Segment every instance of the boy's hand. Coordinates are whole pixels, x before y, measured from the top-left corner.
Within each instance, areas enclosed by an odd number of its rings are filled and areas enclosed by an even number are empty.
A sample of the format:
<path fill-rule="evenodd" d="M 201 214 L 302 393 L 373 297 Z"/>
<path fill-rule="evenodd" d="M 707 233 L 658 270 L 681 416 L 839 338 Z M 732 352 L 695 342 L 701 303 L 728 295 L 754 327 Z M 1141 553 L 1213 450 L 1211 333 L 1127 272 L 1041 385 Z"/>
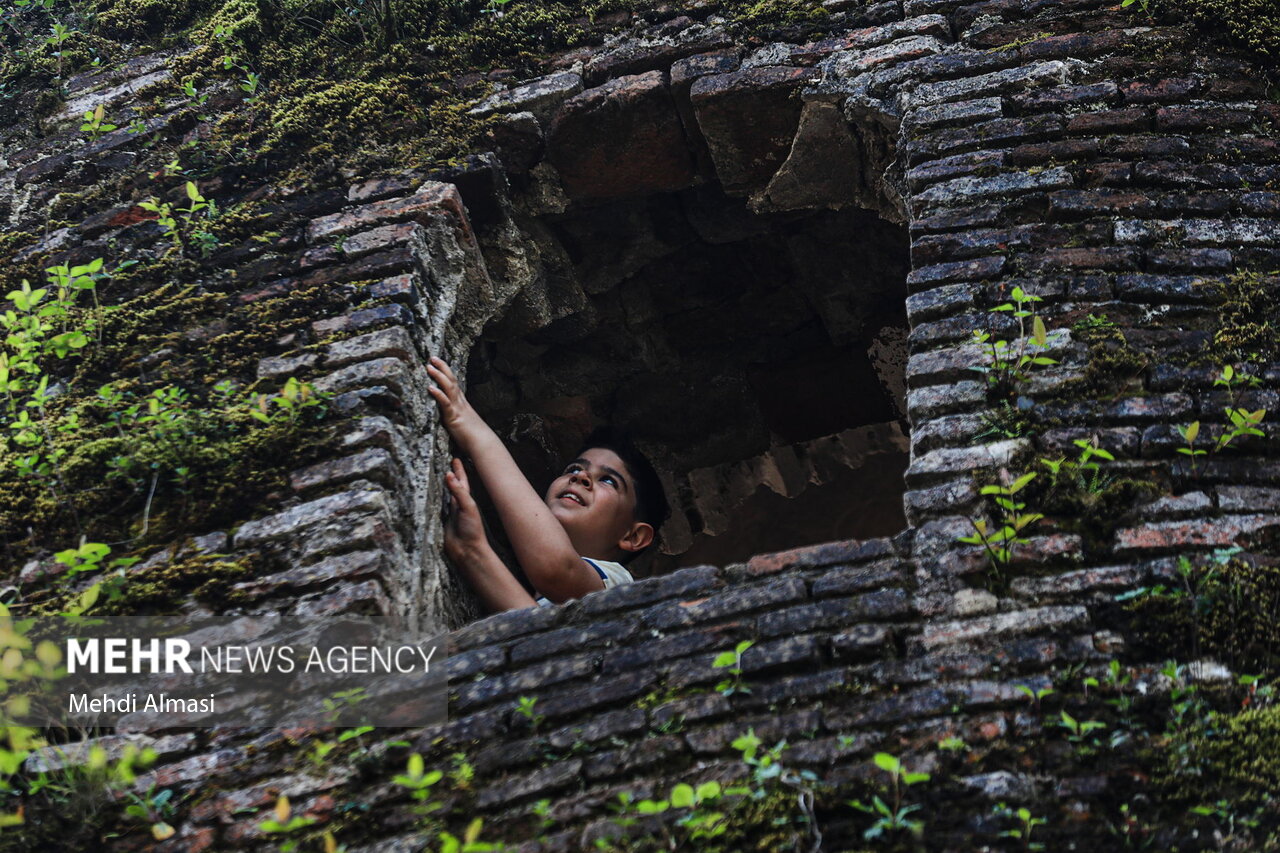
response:
<path fill-rule="evenodd" d="M 444 549 L 447 556 L 457 564 L 474 556 L 477 550 L 488 544 L 482 520 L 476 503 L 470 491 L 468 479 L 461 460 L 454 458 L 451 464 L 451 470 L 445 475 L 445 484 L 449 491 L 451 508 L 444 527 Z"/>
<path fill-rule="evenodd" d="M 442 423 L 457 442 L 470 454 L 471 442 L 489 428 L 467 401 L 454 373 L 447 363 L 437 357 L 432 357 L 427 367 L 428 374 L 435 384 L 429 387 L 428 391 L 438 404 Z"/>

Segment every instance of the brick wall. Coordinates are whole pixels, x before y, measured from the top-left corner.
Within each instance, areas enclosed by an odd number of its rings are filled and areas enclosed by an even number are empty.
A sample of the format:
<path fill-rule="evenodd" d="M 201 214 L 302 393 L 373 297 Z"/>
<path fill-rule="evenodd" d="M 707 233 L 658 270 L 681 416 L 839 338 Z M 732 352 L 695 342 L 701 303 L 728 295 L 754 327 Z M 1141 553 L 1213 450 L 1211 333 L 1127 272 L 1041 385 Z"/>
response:
<path fill-rule="evenodd" d="M 743 565 L 686 569 L 559 607 L 494 616 L 451 634 L 449 724 L 377 739 L 412 744 L 372 748 L 363 763 L 315 769 L 298 757 L 311 733 L 206 731 L 164 739 L 161 764 L 141 782 L 199 792 L 168 849 L 252 849 L 265 844 L 254 813 L 284 792 L 356 850 L 414 849 L 414 819 L 404 790 L 388 782 L 411 750 L 442 766 L 463 751 L 477 770 L 471 788 L 445 792 L 454 819 L 485 817 L 489 835 L 528 842 L 527 850 L 581 850 L 609 826 L 607 804 L 623 791 L 647 797 L 682 779 L 729 778 L 741 770 L 729 742 L 746 730 L 792 744 L 787 759 L 839 787 L 866 784 L 874 751 L 890 751 L 933 773 L 947 809 L 928 813 L 931 848 L 964 849 L 1004 828 L 984 818 L 995 801 L 1023 802 L 1047 817 L 1050 845 L 1112 843 L 1117 804 L 1143 789 L 1125 763 L 1080 760 L 1020 690 L 1058 684 L 1064 708 L 1084 704 L 1060 679 L 1119 661 L 1157 697 L 1162 654 L 1133 633 L 1114 596 L 1173 576 L 1176 559 L 1236 544 L 1263 561 L 1273 556 L 1280 501 L 1273 431 L 1197 461 L 1178 453 L 1178 426 L 1202 420 L 1207 437 L 1220 434 L 1227 394 L 1213 383 L 1221 364 L 1241 360 L 1222 339 L 1224 281 L 1237 272 L 1263 273 L 1253 286 L 1274 291 L 1280 243 L 1276 108 L 1257 65 L 1214 49 L 1188 28 L 1096 2 L 978 3 L 908 0 L 843 11 L 840 31 L 812 43 L 736 44 L 713 25 L 631 39 L 544 79 L 513 87 L 477 109 L 508 117 L 494 126 L 495 154 L 446 173 L 361 182 L 344 193 L 280 194 L 292 231 L 215 255 L 229 307 L 300 286 L 332 285 L 352 310 L 312 319 L 260 360 L 259 376 L 309 375 L 351 419 L 335 458 L 294 473 L 288 506 L 197 547 L 271 553 L 274 573 L 245 582 L 259 612 L 287 608 L 424 625 L 462 624 L 470 614 L 435 551 L 443 439 L 423 390 L 424 355 L 460 356 L 500 311 L 536 326 L 556 313 L 537 257 L 539 217 L 628 195 L 678 191 L 713 179 L 760 211 L 858 205 L 910 226 L 907 529 L 891 539 L 840 542 L 755 558 Z M 1107 475 L 1143 483 L 1094 514 L 1051 511 L 1014 553 L 1005 582 L 990 577 L 982 552 L 956 543 L 991 506 L 978 489 L 1094 439 L 1115 457 Z M 1024 423 L 1019 436 L 990 435 L 993 408 L 972 331 L 1010 332 L 1011 317 L 992 312 L 1017 286 L 1038 296 L 1054 364 L 1035 369 L 1010 398 Z M 16 225 L 72 182 L 132 166 L 120 130 L 89 147 L 56 133 L 8 157 L 12 220 Z M 27 252 L 150 251 L 158 231 L 126 204 L 49 233 Z M 75 85 L 117 104 L 163 79 L 164 56 Z M 755 642 L 742 661 L 752 693 L 721 696 L 713 656 L 746 638 Z M 822 814 L 829 844 L 857 845 L 866 819 L 835 807 Z M 1237 404 L 1274 410 L 1280 367 L 1270 363 Z M 970 747 L 963 761 L 939 753 L 937 743 L 956 735 Z M 537 697 L 538 729 L 514 709 L 519 696 Z M 540 830 L 533 804 L 550 798 L 552 824 Z M 1100 337 L 1087 324 L 1090 316 L 1113 322 Z M 355 801 L 375 818 L 348 817 Z"/>

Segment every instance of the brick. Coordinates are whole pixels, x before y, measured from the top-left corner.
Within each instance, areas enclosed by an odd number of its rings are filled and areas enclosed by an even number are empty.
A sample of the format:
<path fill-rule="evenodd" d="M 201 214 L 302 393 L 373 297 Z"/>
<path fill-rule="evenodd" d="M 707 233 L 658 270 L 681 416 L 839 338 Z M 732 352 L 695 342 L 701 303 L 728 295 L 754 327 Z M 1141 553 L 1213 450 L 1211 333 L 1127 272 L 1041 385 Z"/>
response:
<path fill-rule="evenodd" d="M 818 629 L 836 627 L 869 620 L 881 620 L 905 614 L 910 610 L 905 593 L 900 590 L 887 590 L 845 599 L 830 599 L 815 603 L 788 608 L 764 615 L 757 619 L 757 630 L 762 637 L 811 632 Z"/>
<path fill-rule="evenodd" d="M 327 585 L 335 581 L 380 576 L 385 569 L 384 556 L 381 551 L 359 551 L 327 558 L 309 565 L 235 584 L 233 589 L 255 596 L 260 596 L 286 589 L 300 590 Z"/>
<path fill-rule="evenodd" d="M 368 292 L 371 299 L 386 299 L 394 301 L 412 301 L 417 295 L 416 277 L 412 274 L 403 274 L 379 281 L 369 286 Z"/>
<path fill-rule="evenodd" d="M 1067 630 L 1081 627 L 1087 620 L 1087 610 L 1082 606 L 1060 606 L 1032 609 L 1005 613 L 964 621 L 929 624 L 914 642 L 924 651 L 931 651 L 940 647 L 976 640 L 1000 638 L 1022 634 Z"/>
<path fill-rule="evenodd" d="M 275 540 L 296 536 L 305 529 L 340 516 L 385 512 L 388 508 L 385 494 L 382 490 L 362 489 L 349 491 L 320 498 L 271 516 L 245 523 L 236 530 L 233 537 L 234 545 L 237 549 L 254 548 Z"/>
<path fill-rule="evenodd" d="M 1028 439 L 1008 439 L 970 447 L 938 449 L 914 458 L 911 463 L 906 476 L 911 486 L 939 480 L 958 473 L 1010 466 L 1013 460 L 1028 452 L 1032 448 Z"/>
<path fill-rule="evenodd" d="M 579 74 L 571 72 L 560 72 L 531 80 L 507 90 L 490 96 L 470 110 L 472 114 L 480 118 L 495 113 L 533 112 L 546 118 L 552 109 L 562 101 L 582 91 L 584 82 Z"/>
<path fill-rule="evenodd" d="M 1127 47 L 1131 36 L 1123 30 L 1105 30 L 1100 32 L 1084 33 L 1074 33 L 1039 39 L 1023 46 L 1019 49 L 1022 56 L 1026 58 L 1078 58 L 1106 54 Z"/>
<path fill-rule="evenodd" d="M 938 715 L 946 712 L 953 704 L 950 698 L 943 690 L 931 687 L 909 691 L 893 697 L 864 704 L 853 705 L 829 712 L 827 716 L 828 726 L 836 730 L 865 727 L 888 723 L 895 724 L 907 720 Z"/>
<path fill-rule="evenodd" d="M 886 539 L 847 540 L 794 549 L 786 551 L 754 556 L 745 567 L 747 576 L 754 577 L 772 574 L 791 568 L 814 568 L 837 564 L 851 564 L 891 555 L 893 550 Z"/>
<path fill-rule="evenodd" d="M 914 199 L 917 204 L 926 205 L 936 203 L 966 201 L 980 198 L 1002 196 L 1030 191 L 1060 189 L 1072 186 L 1073 178 L 1067 169 L 1059 167 L 1045 170 L 1034 174 L 1023 172 L 1006 173 L 988 178 L 977 178 L 973 177 L 959 178 L 933 185 L 917 194 Z"/>
<path fill-rule="evenodd" d="M 904 495 L 904 504 L 909 524 L 918 524 L 930 515 L 952 515 L 958 512 L 968 512 L 975 506 L 979 498 L 979 493 L 971 477 L 962 477 L 924 488 L 909 489 Z"/>
<path fill-rule="evenodd" d="M 926 129 L 957 124 L 967 124 L 978 120 L 1002 117 L 1002 101 L 997 96 L 966 101 L 924 106 L 906 114 L 903 121 L 910 126 L 921 129 Z"/>
<path fill-rule="evenodd" d="M 873 588 L 881 588 L 901 583 L 904 579 L 901 571 L 893 560 L 884 560 L 868 564 L 852 566 L 842 566 L 822 571 L 812 582 L 812 592 L 815 597 L 847 594 Z"/>
<path fill-rule="evenodd" d="M 337 393 L 359 388 L 389 387 L 394 393 L 403 395 L 414 379 L 413 373 L 405 362 L 396 358 L 385 357 L 357 363 L 340 369 L 317 380 L 314 384 L 317 391 Z"/>
<path fill-rule="evenodd" d="M 991 120 L 967 127 L 948 130 L 935 130 L 926 135 L 912 139 L 906 147 L 908 162 L 912 165 L 932 157 L 977 148 L 992 147 L 1020 142 L 1028 142 L 1044 138 L 1051 139 L 1061 134 L 1064 128 L 1064 120 L 1056 115 L 1040 115 L 1027 118 L 1008 118 Z"/>
<path fill-rule="evenodd" d="M 450 654 L 445 660 L 446 677 L 452 683 L 482 673 L 501 669 L 506 661 L 505 649 L 489 647 L 472 649 L 464 652 Z"/>
<path fill-rule="evenodd" d="M 994 225 L 1001 221 L 1003 206 L 989 205 L 968 206 L 960 209 L 939 211 L 916 217 L 911 221 L 911 230 L 913 234 L 951 231 L 960 229 Z"/>
<path fill-rule="evenodd" d="M 970 283 L 939 286 L 910 295 L 905 302 L 909 320 L 913 323 L 936 319 L 962 312 L 971 311 L 974 307 L 974 295 L 975 289 Z"/>
<path fill-rule="evenodd" d="M 751 717 L 713 728 L 691 731 L 685 735 L 685 740 L 692 751 L 701 755 L 715 754 L 728 750 L 732 741 L 750 729 L 767 744 L 772 744 L 779 740 L 802 740 L 804 735 L 814 733 L 822 727 L 819 713 L 810 709 L 781 715 Z"/>
<path fill-rule="evenodd" d="M 1013 101 L 1022 109 L 1055 108 L 1097 103 L 1112 104 L 1118 100 L 1120 89 L 1114 82 L 1105 81 L 1086 85 L 1060 86 L 1036 90 L 1014 96 Z"/>
<path fill-rule="evenodd" d="M 319 359 L 319 355 L 315 353 L 301 353 L 289 356 L 273 356 L 264 358 L 259 361 L 257 369 L 257 378 L 262 379 L 282 379 L 294 375 L 307 373 Z"/>
<path fill-rule="evenodd" d="M 455 185 L 428 181 L 414 195 L 370 203 L 338 213 L 314 219 L 307 227 L 307 241 L 313 245 L 372 226 L 412 220 L 419 221 L 424 217 L 436 212 L 448 212 L 464 220 L 465 216 L 460 195 Z"/>
<path fill-rule="evenodd" d="M 680 570 L 664 576 L 645 579 L 591 594 L 583 598 L 579 606 L 581 612 L 594 615 L 608 613 L 655 603 L 668 598 L 685 597 L 711 592 L 725 586 L 719 570 L 711 565 Z"/>
<path fill-rule="evenodd" d="M 399 303 L 358 310 L 347 315 L 315 321 L 311 325 L 313 333 L 318 337 L 324 337 L 335 334 L 343 334 L 386 324 L 409 325 L 413 324 L 414 318 L 411 312 Z"/>
<path fill-rule="evenodd" d="M 1054 270 L 1075 270 L 1079 269 L 1120 271 L 1137 270 L 1140 255 L 1136 250 L 1129 248 L 1103 247 L 1080 247 L 1073 248 L 1048 249 L 1032 257 L 1026 264 L 1027 269 L 1033 272 L 1040 272 Z"/>
<path fill-rule="evenodd" d="M 907 172 L 907 179 L 911 186 L 916 189 L 942 180 L 960 177 L 987 174 L 998 170 L 1005 165 L 1006 155 L 1001 151 L 983 151 L 954 155 L 932 160 L 914 167 Z"/>
<path fill-rule="evenodd" d="M 649 639 L 643 644 L 620 649 L 606 653 L 602 665 L 602 672 L 606 675 L 654 665 L 663 665 L 670 661 L 702 653 L 708 649 L 732 645 L 741 638 L 744 630 L 741 625 L 731 624 L 722 628 L 715 628 L 683 633 L 672 636 Z"/>
<path fill-rule="evenodd" d="M 864 49 L 882 45 L 905 36 L 933 36 L 949 40 L 951 36 L 950 26 L 944 15 L 928 14 L 897 21 L 893 21 L 881 26 L 863 28 L 844 34 L 820 40 L 796 49 L 790 59 L 797 62 L 813 61 L 838 51 Z"/>
<path fill-rule="evenodd" d="M 1172 78 L 1151 82 L 1127 82 L 1122 88 L 1125 102 L 1139 104 L 1176 102 L 1194 94 L 1199 87 L 1199 81 L 1193 78 Z"/>
<path fill-rule="evenodd" d="M 500 699 L 512 699 L 519 694 L 546 695 L 546 687 L 592 674 L 596 671 L 597 657 L 591 653 L 569 658 L 561 658 L 530 665 L 509 674 L 493 676 L 481 681 L 460 686 L 450 707 L 462 710 L 493 702 Z"/>
<path fill-rule="evenodd" d="M 393 490 L 399 486 L 401 469 L 387 450 L 375 447 L 363 450 L 353 455 L 319 463 L 294 472 L 290 476 L 290 484 L 295 492 L 305 492 L 313 489 L 337 486 L 357 479 L 370 480 Z"/>
<path fill-rule="evenodd" d="M 591 649 L 603 649 L 618 644 L 634 635 L 637 626 L 627 622 L 615 621 L 582 626 L 571 626 L 539 634 L 513 646 L 510 653 L 512 662 L 518 664 L 569 651 L 581 651 Z"/>
<path fill-rule="evenodd" d="M 1167 422 L 1182 419 L 1191 412 L 1192 401 L 1186 394 L 1175 393 L 1144 397 L 1129 398 L 1112 403 L 1104 410 L 1103 418 L 1127 421 L 1143 421 L 1154 420 Z"/>
<path fill-rule="evenodd" d="M 1156 110 L 1156 127 L 1162 131 L 1183 132 L 1193 130 L 1224 129 L 1243 129 L 1248 127 L 1254 122 L 1254 114 L 1250 111 L 1215 106 L 1197 107 L 1163 107 Z"/>
<path fill-rule="evenodd" d="M 893 631 L 890 626 L 879 624 L 864 624 L 853 626 L 831 637 L 833 652 L 842 660 L 864 660 L 891 652 L 893 648 Z"/>
<path fill-rule="evenodd" d="M 1246 537 L 1265 529 L 1280 526 L 1280 516 L 1255 514 L 1226 516 L 1211 520 L 1195 520 L 1152 523 L 1138 528 L 1124 528 L 1117 531 L 1115 537 L 1116 549 L 1121 552 L 1132 551 L 1170 550 L 1185 547 L 1228 547 L 1236 544 Z"/>
<path fill-rule="evenodd" d="M 495 644 L 512 638 L 547 629 L 558 622 L 563 612 L 560 608 L 549 608 L 542 607 L 510 611 L 494 615 L 473 623 L 450 634 L 448 638 L 451 650 L 462 650 Z"/>
<path fill-rule="evenodd" d="M 569 715 L 581 717 L 598 709 L 630 702 L 649 691 L 659 678 L 659 673 L 652 671 L 642 671 L 621 674 L 583 689 L 568 691 L 557 691 L 553 696 L 541 699 L 537 709 L 551 718 Z"/>
<path fill-rule="evenodd" d="M 1254 511 L 1280 511 L 1280 489 L 1251 486 L 1219 486 L 1216 491 L 1220 508 L 1227 512 Z"/>
<path fill-rule="evenodd" d="M 986 383 L 974 381 L 961 381 L 945 386 L 932 386 L 908 391 L 907 398 L 908 412 L 914 424 L 937 416 L 975 408 L 985 404 L 987 391 Z"/>
<path fill-rule="evenodd" d="M 986 257 L 938 264 L 915 269 L 909 273 L 907 281 L 909 287 L 914 291 L 941 284 L 959 281 L 978 281 L 997 277 L 1004 269 L 1008 260 L 1002 255 Z"/>
<path fill-rule="evenodd" d="M 477 806 L 484 809 L 506 804 L 540 795 L 566 787 L 574 783 L 580 778 L 584 762 L 578 759 L 566 760 L 522 775 L 506 783 L 494 784 L 483 786 L 477 796 Z"/>
<path fill-rule="evenodd" d="M 616 777 L 632 778 L 654 765 L 667 764 L 676 756 L 684 754 L 687 749 L 681 737 L 670 735 L 648 739 L 617 750 L 613 750 L 590 756 L 585 760 L 583 774 L 587 780 L 595 781 Z"/>
<path fill-rule="evenodd" d="M 1166 273 L 1204 272 L 1223 273 L 1231 271 L 1235 266 L 1232 252 L 1224 249 L 1171 249 L 1167 250 L 1152 250 L 1147 253 L 1148 266 L 1153 272 Z"/>
<path fill-rule="evenodd" d="M 1118 297 L 1130 301 L 1146 303 L 1192 303 L 1196 304 L 1215 303 L 1221 300 L 1217 287 L 1208 286 L 1212 283 L 1203 276 L 1181 275 L 1128 274 L 1116 276 L 1115 289 Z"/>
<path fill-rule="evenodd" d="M 409 361 L 417 357 L 417 350 L 407 330 L 402 326 L 398 325 L 329 344 L 324 353 L 324 365 L 330 369 L 343 367 L 356 362 L 389 357 Z"/>
<path fill-rule="evenodd" d="M 1010 166 L 1039 167 L 1047 165 L 1058 165 L 1066 161 L 1091 160 L 1098 156 L 1101 149 L 1101 142 L 1094 138 L 1079 138 L 1077 139 L 1061 139 L 1038 143 L 1029 143 L 1016 146 L 1008 152 L 1008 162 Z"/>
<path fill-rule="evenodd" d="M 567 726 L 552 732 L 547 737 L 547 741 L 556 749 L 568 749 L 576 743 L 591 743 L 638 732 L 646 727 L 646 713 L 642 710 L 628 709 L 595 715 L 579 724 Z"/>
<path fill-rule="evenodd" d="M 1149 130 L 1151 126 L 1151 116 L 1147 110 L 1139 108 L 1124 109 L 1083 113 L 1072 116 L 1067 123 L 1066 132 L 1073 133 L 1103 134 L 1110 133 L 1140 133 Z"/>
<path fill-rule="evenodd" d="M 806 592 L 803 582 L 796 578 L 788 578 L 771 584 L 744 586 L 717 593 L 706 598 L 676 603 L 664 603 L 643 612 L 641 617 L 646 625 L 659 629 L 690 625 L 720 619 L 735 617 L 763 607 L 790 603 L 805 598 Z"/>
<path fill-rule="evenodd" d="M 1045 84 L 1066 83 L 1070 73 L 1068 66 L 1060 61 L 1050 61 L 968 77 L 964 79 L 921 84 L 911 96 L 912 104 L 923 105 L 946 102 L 1023 89 Z"/>

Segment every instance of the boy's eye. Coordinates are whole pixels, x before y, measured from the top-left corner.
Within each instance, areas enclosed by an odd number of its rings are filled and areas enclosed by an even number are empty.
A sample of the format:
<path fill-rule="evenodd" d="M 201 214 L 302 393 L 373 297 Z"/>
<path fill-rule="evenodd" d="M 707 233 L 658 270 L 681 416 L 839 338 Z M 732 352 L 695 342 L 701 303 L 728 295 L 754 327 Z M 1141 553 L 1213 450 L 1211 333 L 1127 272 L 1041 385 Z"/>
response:
<path fill-rule="evenodd" d="M 609 484 L 615 487 L 618 485 L 615 479 L 612 475 L 605 475 L 600 478 L 600 482 Z"/>

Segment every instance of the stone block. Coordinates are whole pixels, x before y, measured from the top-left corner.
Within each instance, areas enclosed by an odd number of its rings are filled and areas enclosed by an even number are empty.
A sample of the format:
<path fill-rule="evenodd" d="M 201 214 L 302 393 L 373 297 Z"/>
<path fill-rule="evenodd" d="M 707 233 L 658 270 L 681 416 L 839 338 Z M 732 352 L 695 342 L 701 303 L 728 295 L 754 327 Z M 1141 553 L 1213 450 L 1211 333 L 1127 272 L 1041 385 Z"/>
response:
<path fill-rule="evenodd" d="M 850 564 L 892 555 L 892 547 L 887 539 L 849 540 L 802 547 L 781 552 L 754 556 L 746 565 L 746 576 L 753 577 L 774 574 L 790 568 L 810 568 L 838 564 Z"/>
<path fill-rule="evenodd" d="M 417 358 L 417 350 L 407 330 L 401 324 L 330 344 L 324 351 L 324 367 L 331 369 L 344 367 L 352 363 L 382 358 L 395 358 L 408 362 Z M 360 311 L 341 319 L 353 321 L 350 325 L 358 328 L 359 323 L 353 320 Z M 403 319 L 405 315 L 397 314 L 395 319 Z M 386 317 L 385 313 L 377 317 Z"/>
<path fill-rule="evenodd" d="M 799 89 L 816 78 L 814 69 L 770 66 L 698 78 L 691 86 L 690 96 L 699 127 L 708 144 L 717 174 L 725 191 L 731 194 L 742 194 L 763 187 L 783 163 L 790 151 L 802 110 Z"/>
<path fill-rule="evenodd" d="M 562 103 L 547 134 L 547 160 L 557 169 L 565 192 L 573 199 L 587 202 L 676 190 L 691 184 L 695 169 L 673 99 L 661 72 L 654 71 L 641 75 L 622 77 L 578 94 Z"/>
<path fill-rule="evenodd" d="M 911 612 L 905 591 L 894 589 L 841 599 L 828 599 L 820 602 L 787 608 L 760 616 L 757 620 L 757 629 L 761 637 L 771 637 L 785 634 L 792 635 L 869 621 L 882 620 L 902 616 Z"/>
<path fill-rule="evenodd" d="M 482 101 L 470 111 L 472 115 L 483 117 L 497 113 L 530 112 L 546 121 L 561 102 L 583 91 L 583 81 L 579 74 L 571 72 L 560 72 L 531 80 L 504 91 L 495 93 Z"/>
<path fill-rule="evenodd" d="M 1081 628 L 1087 621 L 1087 609 L 1080 606 L 1060 606 L 1039 608 L 993 615 L 970 620 L 930 624 L 926 625 L 920 636 L 914 642 L 923 651 L 932 651 L 941 647 L 977 640 L 990 640 L 1023 634 L 1056 632 Z"/>
<path fill-rule="evenodd" d="M 386 512 L 388 505 L 384 491 L 371 489 L 349 491 L 323 497 L 297 506 L 277 514 L 242 524 L 233 535 L 234 548 L 241 549 L 259 547 L 269 542 L 294 537 L 308 528 L 340 516 Z"/>
<path fill-rule="evenodd" d="M 768 584 L 757 584 L 729 589 L 702 599 L 673 603 L 660 604 L 643 612 L 641 617 L 646 625 L 660 630 L 746 615 L 761 608 L 778 606 L 801 600 L 807 596 L 804 582 L 797 578 L 787 578 Z"/>

